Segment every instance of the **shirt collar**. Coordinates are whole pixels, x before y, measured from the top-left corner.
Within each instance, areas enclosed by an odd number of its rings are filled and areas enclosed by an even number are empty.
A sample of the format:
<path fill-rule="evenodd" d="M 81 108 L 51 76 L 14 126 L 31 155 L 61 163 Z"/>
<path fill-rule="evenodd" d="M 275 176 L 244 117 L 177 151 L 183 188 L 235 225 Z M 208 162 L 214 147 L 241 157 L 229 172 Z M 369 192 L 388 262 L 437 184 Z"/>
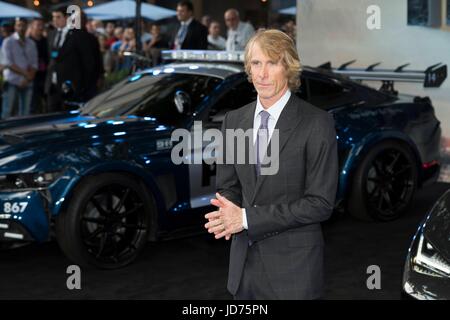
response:
<path fill-rule="evenodd" d="M 68 31 L 69 30 L 69 26 L 67 24 L 62 28 L 57 28 L 56 31 L 59 32 L 59 31 L 63 32 L 63 33 Z"/>
<path fill-rule="evenodd" d="M 14 32 L 13 34 L 13 38 L 20 41 L 26 42 L 26 37 L 22 40 L 17 32 Z"/>
<path fill-rule="evenodd" d="M 266 110 L 261 104 L 259 96 L 257 98 L 257 103 L 255 111 L 254 120 L 258 116 L 261 111 L 266 111 L 271 115 L 269 116 L 277 122 L 280 115 L 288 101 L 291 95 L 291 91 L 288 89 L 282 97 L 270 107 Z"/>
<path fill-rule="evenodd" d="M 193 18 L 192 16 L 189 20 L 181 22 L 181 25 L 184 25 L 189 26 L 193 19 Z"/>
<path fill-rule="evenodd" d="M 235 30 L 234 28 L 234 30 L 230 28 L 229 31 L 233 33 L 239 33 L 241 30 L 243 25 L 242 22 L 243 21 L 239 21 L 237 26 Z"/>

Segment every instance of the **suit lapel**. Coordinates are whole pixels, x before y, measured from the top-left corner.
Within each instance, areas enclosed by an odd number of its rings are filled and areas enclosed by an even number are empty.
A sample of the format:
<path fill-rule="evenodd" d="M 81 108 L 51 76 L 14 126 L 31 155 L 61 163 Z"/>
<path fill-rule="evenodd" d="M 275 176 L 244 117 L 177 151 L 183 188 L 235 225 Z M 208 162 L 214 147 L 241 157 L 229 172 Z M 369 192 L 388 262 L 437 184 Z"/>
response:
<path fill-rule="evenodd" d="M 253 128 L 254 117 L 254 113 L 256 108 L 256 101 L 251 104 L 251 106 L 246 111 L 242 118 L 238 127 L 244 130 L 244 132 Z M 249 182 L 251 187 L 250 190 L 253 190 L 256 184 L 256 169 L 255 164 L 252 164 L 251 161 L 245 161 L 245 164 L 239 166 L 243 167 L 243 172 L 245 176 L 246 182 Z M 253 134 L 252 132 L 249 145 L 250 149 L 248 155 L 252 156 L 254 155 Z"/>
<path fill-rule="evenodd" d="M 301 120 L 300 114 L 301 108 L 299 105 L 298 100 L 294 93 L 291 93 L 291 96 L 282 112 L 281 113 L 274 130 L 279 130 L 279 155 L 280 155 L 286 143 Z M 265 180 L 266 175 L 261 175 L 257 177 L 256 182 L 255 190 L 252 198 L 250 203 L 253 203 L 257 193 L 259 189 Z M 272 140 L 268 144 L 268 150 L 272 149 L 271 148 Z M 279 156 L 277 156 L 275 161 L 279 161 Z"/>

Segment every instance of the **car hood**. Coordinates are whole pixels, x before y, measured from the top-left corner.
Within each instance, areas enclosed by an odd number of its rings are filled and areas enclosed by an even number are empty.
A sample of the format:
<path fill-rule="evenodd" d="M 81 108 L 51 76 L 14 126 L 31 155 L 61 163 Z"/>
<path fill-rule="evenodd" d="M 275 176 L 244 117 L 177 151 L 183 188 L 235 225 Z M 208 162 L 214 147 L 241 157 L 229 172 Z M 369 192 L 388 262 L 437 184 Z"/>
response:
<path fill-rule="evenodd" d="M 436 203 L 433 208 L 428 217 L 423 230 L 423 233 L 425 237 L 440 253 L 447 261 L 450 261 L 450 190 L 448 190 Z"/>
<path fill-rule="evenodd" d="M 76 145 L 88 143 L 95 137 L 107 140 L 122 136 L 127 139 L 135 136 L 170 129 L 164 126 L 159 125 L 155 118 L 143 117 L 126 116 L 110 118 L 98 118 L 91 116 L 67 114 L 69 115 L 47 116 L 33 118 L 17 119 L 0 122 L 0 156 L 20 150 L 31 150 L 35 148 L 51 144 L 54 145 L 63 144 L 66 148 L 71 145 Z"/>

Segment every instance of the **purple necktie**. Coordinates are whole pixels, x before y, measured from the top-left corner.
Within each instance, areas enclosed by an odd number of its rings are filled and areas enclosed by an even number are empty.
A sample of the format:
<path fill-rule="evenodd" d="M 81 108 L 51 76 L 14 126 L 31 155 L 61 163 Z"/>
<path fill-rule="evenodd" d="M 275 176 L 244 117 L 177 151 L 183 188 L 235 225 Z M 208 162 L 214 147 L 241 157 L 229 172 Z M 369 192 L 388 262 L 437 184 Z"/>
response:
<path fill-rule="evenodd" d="M 261 175 L 261 163 L 264 157 L 265 152 L 266 152 L 269 139 L 268 122 L 270 115 L 268 112 L 263 110 L 259 114 L 261 119 L 261 123 L 257 133 L 256 144 L 256 164 L 257 176 Z"/>

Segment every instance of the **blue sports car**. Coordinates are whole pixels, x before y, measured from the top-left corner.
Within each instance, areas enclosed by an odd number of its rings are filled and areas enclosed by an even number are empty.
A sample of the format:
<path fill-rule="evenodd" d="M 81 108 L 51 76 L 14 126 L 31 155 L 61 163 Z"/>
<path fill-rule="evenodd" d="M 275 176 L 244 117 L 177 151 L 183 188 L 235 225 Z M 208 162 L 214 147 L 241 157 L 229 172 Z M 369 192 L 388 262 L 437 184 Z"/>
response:
<path fill-rule="evenodd" d="M 255 100 L 256 93 L 243 70 L 242 56 L 221 53 L 166 52 L 171 62 L 133 74 L 107 91 L 100 94 L 79 109 L 70 112 L 11 119 L 0 123 L 0 243 L 44 242 L 55 236 L 63 252 L 77 264 L 116 269 L 133 261 L 148 240 L 156 240 L 198 230 L 204 223 L 203 214 L 209 210 L 209 200 L 215 193 L 215 164 L 174 164 L 171 160 L 171 133 L 178 128 L 193 130 L 193 121 L 203 121 L 203 127 L 219 128 L 226 112 Z M 426 86 L 439 86 L 446 77 L 446 66 L 434 66 L 422 73 L 399 70 L 392 72 L 378 71 L 372 66 L 365 70 L 350 70 L 345 66 L 333 71 L 328 64 L 317 68 L 305 67 L 301 76 L 302 86 L 295 94 L 334 115 L 339 146 L 340 180 L 336 206 L 361 219 L 386 221 L 395 219 L 407 211 L 417 188 L 436 178 L 439 170 L 440 125 L 429 98 L 400 95 L 393 90 L 393 80 L 424 81 Z M 379 91 L 356 81 L 367 78 L 384 81 Z"/>

